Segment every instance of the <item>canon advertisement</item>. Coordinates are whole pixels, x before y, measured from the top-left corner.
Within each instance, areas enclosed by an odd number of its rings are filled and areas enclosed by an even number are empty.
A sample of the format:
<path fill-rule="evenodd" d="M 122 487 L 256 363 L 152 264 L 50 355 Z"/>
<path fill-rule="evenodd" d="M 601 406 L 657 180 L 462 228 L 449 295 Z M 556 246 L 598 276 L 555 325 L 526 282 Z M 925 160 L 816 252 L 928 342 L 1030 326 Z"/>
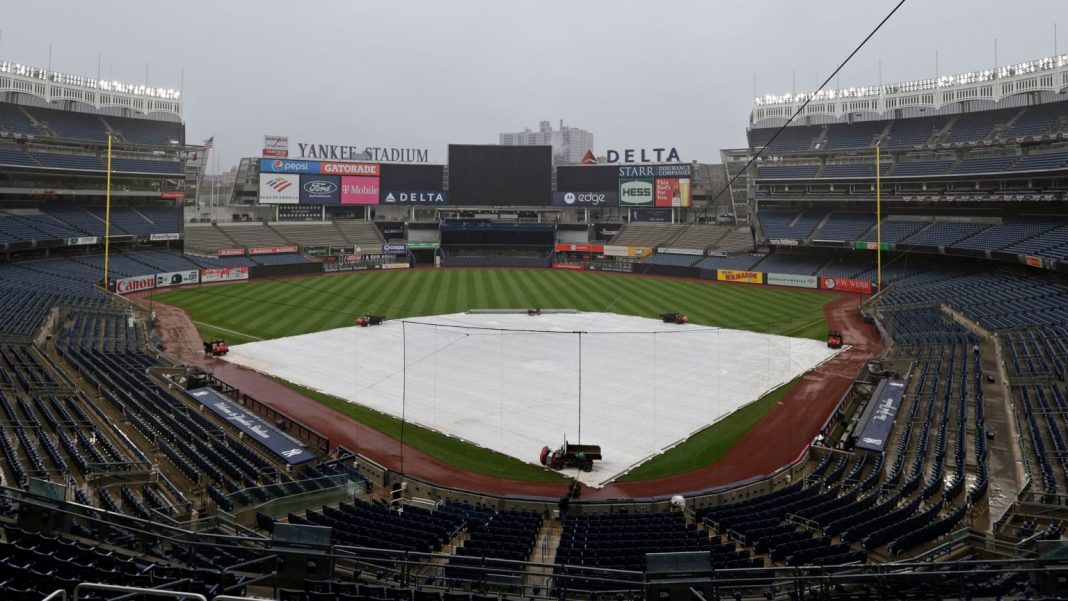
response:
<path fill-rule="evenodd" d="M 283 174 L 260 173 L 259 202 L 263 204 L 298 204 L 300 200 L 300 176 Z"/>
<path fill-rule="evenodd" d="M 334 205 L 340 204 L 341 190 L 341 177 L 325 175 L 305 175 L 300 177 L 299 203 L 303 204 Z"/>
<path fill-rule="evenodd" d="M 118 294 L 123 294 L 156 288 L 156 277 L 153 275 L 146 276 L 141 276 L 119 279 L 115 281 L 115 292 Z"/>
<path fill-rule="evenodd" d="M 436 204 L 447 204 L 448 200 L 448 192 L 443 190 L 423 191 L 413 191 L 383 190 L 381 193 L 381 204 L 419 204 L 423 205 Z"/>
<path fill-rule="evenodd" d="M 552 205 L 557 206 L 577 207 L 581 208 L 607 206 L 618 206 L 618 195 L 613 192 L 568 191 L 566 192 L 553 192 Z"/>

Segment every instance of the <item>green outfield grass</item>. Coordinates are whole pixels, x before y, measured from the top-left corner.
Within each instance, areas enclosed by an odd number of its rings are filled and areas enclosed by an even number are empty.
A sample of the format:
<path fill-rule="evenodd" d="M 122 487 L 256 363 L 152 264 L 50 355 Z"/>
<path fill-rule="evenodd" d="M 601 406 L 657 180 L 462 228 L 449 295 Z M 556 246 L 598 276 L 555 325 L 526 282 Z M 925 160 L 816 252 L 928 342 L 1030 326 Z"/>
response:
<path fill-rule="evenodd" d="M 653 458 L 620 477 L 618 481 L 622 482 L 639 481 L 671 476 L 692 471 L 718 461 L 796 385 L 799 379 L 794 379 L 772 391 L 763 397 L 737 410 L 725 418 L 700 431 L 682 443 Z"/>
<path fill-rule="evenodd" d="M 464 270 L 375 271 L 314 278 L 273 280 L 179 290 L 154 295 L 154 300 L 185 308 L 205 338 L 219 336 L 234 344 L 352 326 L 356 317 L 367 311 L 393 318 L 454 313 L 474 308 L 566 308 L 653 317 L 664 311 L 678 310 L 690 316 L 691 323 L 816 339 L 825 338 L 828 328 L 821 307 L 837 297 L 829 294 L 740 285 L 724 285 L 701 281 L 562 271 L 506 269 Z M 627 480 L 649 479 L 690 471 L 717 460 L 793 387 L 792 381 L 626 475 Z M 442 434 L 408 425 L 405 431 L 405 443 L 463 469 L 477 473 L 519 480 L 554 481 L 558 475 Z M 340 399 L 285 383 L 308 396 L 392 437 L 399 438 L 400 421 Z"/>

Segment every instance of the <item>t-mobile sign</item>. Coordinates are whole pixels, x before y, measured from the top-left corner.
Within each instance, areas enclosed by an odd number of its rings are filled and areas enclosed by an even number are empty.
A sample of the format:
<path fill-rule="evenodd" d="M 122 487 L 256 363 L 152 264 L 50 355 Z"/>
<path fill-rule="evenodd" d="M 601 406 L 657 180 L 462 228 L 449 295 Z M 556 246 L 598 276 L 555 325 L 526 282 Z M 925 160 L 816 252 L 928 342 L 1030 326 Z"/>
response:
<path fill-rule="evenodd" d="M 370 205 L 379 204 L 380 184 L 380 177 L 343 176 L 341 179 L 341 205 Z"/>

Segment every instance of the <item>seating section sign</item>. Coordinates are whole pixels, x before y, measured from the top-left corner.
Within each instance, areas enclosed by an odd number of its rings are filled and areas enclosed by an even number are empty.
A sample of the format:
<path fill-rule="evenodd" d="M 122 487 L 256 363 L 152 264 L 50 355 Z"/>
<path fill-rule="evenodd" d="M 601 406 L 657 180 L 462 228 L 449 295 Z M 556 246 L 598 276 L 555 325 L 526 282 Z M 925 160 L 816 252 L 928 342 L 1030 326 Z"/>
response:
<path fill-rule="evenodd" d="M 212 388 L 205 387 L 187 391 L 189 395 L 214 413 L 240 430 L 248 437 L 256 441 L 292 466 L 314 460 L 316 456 L 302 445 L 256 414 Z"/>

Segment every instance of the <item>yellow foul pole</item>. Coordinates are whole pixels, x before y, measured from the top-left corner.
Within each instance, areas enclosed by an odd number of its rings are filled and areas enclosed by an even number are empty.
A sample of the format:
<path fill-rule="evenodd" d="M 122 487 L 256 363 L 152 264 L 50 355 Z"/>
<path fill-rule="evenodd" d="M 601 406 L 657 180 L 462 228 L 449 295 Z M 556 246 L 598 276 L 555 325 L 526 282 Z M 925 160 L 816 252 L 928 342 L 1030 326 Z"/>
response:
<path fill-rule="evenodd" d="M 876 150 L 876 217 L 877 239 L 877 286 L 878 290 L 882 291 L 881 278 L 881 270 L 882 266 L 881 255 L 881 182 L 880 173 L 881 175 L 880 147 L 877 143 Z"/>
<path fill-rule="evenodd" d="M 109 257 L 110 235 L 110 203 L 111 181 L 112 138 L 109 133 L 108 138 L 107 164 L 106 185 L 105 235 L 105 250 L 104 273 L 104 288 L 107 289 L 109 282 Z"/>

